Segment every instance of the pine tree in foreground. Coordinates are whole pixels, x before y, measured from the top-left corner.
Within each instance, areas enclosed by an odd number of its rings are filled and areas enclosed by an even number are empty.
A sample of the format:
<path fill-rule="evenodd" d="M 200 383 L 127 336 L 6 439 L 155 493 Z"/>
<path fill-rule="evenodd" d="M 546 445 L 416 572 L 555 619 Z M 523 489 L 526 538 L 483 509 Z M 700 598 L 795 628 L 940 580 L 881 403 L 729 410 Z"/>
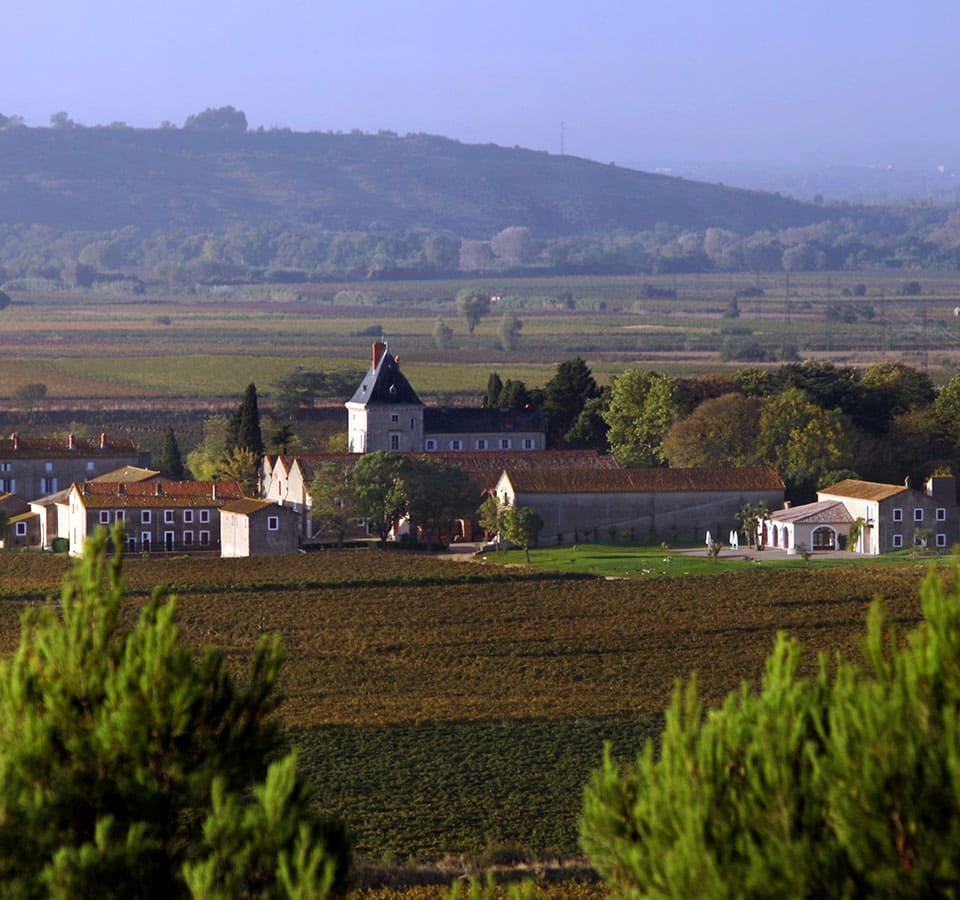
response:
<path fill-rule="evenodd" d="M 957 563 L 947 586 L 932 572 L 920 589 L 924 622 L 903 641 L 886 621 L 879 602 L 869 612 L 864 665 L 822 657 L 816 677 L 798 677 L 799 644 L 779 635 L 759 692 L 746 686 L 728 696 L 722 708 L 704 713 L 694 679 L 675 691 L 658 752 L 650 741 L 632 765 L 615 762 L 609 748 L 586 788 L 580 839 L 592 862 L 618 897 L 931 897 L 960 895 L 960 624 L 960 567 Z"/>
<path fill-rule="evenodd" d="M 5 897 L 270 897 L 325 898 L 345 892 L 350 853 L 343 827 L 320 820 L 309 808 L 307 784 L 297 772 L 295 756 L 282 754 L 282 735 L 268 716 L 279 704 L 273 687 L 282 658 L 276 641 L 263 641 L 256 651 L 250 675 L 240 687 L 228 673 L 222 653 L 208 649 L 198 661 L 178 640 L 174 604 L 155 594 L 131 627 L 123 625 L 120 556 L 108 557 L 106 534 L 99 532 L 65 580 L 59 604 L 25 610 L 17 652 L 0 661 L 0 879 Z M 117 548 L 124 545 L 119 528 L 110 536 Z"/>

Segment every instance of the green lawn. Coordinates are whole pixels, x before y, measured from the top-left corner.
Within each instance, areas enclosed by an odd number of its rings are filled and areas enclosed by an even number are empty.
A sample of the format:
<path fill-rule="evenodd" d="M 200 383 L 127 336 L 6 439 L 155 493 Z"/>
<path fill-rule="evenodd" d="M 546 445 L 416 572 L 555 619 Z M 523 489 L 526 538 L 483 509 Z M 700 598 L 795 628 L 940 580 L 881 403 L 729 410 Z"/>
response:
<path fill-rule="evenodd" d="M 530 565 L 539 569 L 562 572 L 579 572 L 608 577 L 623 577 L 642 578 L 689 575 L 712 575 L 761 569 L 772 570 L 810 567 L 825 568 L 830 567 L 916 564 L 918 558 L 910 551 L 885 554 L 879 557 L 865 557 L 854 554 L 826 557 L 812 556 L 809 560 L 772 551 L 762 558 L 746 559 L 737 551 L 725 547 L 717 560 L 709 560 L 699 547 L 685 550 L 665 550 L 660 547 L 636 547 L 619 544 L 581 543 L 573 546 L 530 549 Z M 477 558 L 488 563 L 510 565 L 525 564 L 523 550 L 479 553 Z M 926 553 L 921 558 L 932 562 L 945 557 L 934 553 Z"/>

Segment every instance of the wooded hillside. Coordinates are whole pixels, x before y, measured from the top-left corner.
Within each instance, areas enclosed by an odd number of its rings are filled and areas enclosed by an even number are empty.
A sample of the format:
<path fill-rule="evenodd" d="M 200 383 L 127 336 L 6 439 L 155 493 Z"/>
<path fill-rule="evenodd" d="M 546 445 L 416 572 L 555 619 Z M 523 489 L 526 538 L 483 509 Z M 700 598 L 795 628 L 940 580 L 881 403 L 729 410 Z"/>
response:
<path fill-rule="evenodd" d="M 492 145 L 471 145 L 431 135 L 297 133 L 284 130 L 250 132 L 79 126 L 64 128 L 8 128 L 0 131 L 0 224 L 39 224 L 69 231 L 101 231 L 135 226 L 146 231 L 207 228 L 217 229 L 274 222 L 293 228 L 314 227 L 330 232 L 423 229 L 450 232 L 459 237 L 485 239 L 497 231 L 517 224 L 529 227 L 538 238 L 646 230 L 660 224 L 695 229 L 717 226 L 742 233 L 805 225 L 838 217 L 841 212 L 768 194 L 643 173 L 574 157 Z"/>

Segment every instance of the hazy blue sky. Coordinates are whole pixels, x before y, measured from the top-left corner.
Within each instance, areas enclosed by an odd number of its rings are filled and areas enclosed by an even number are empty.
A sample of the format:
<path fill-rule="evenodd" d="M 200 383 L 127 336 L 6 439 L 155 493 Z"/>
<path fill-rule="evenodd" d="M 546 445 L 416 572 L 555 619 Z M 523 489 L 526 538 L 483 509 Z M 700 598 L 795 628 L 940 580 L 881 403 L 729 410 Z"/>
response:
<path fill-rule="evenodd" d="M 654 160 L 696 160 L 956 164 L 960 125 L 955 98 L 959 71 L 960 5 L 954 0 L 904 2 L 847 0 L 679 0 L 616 2 L 493 0 L 469 5 L 452 0 L 343 0 L 87 0 L 9 1 L 4 13 L 4 48 L 0 58 L 0 112 L 22 114 L 30 125 L 47 125 L 51 113 L 64 109 L 79 123 L 155 126 L 165 119 L 180 125 L 188 114 L 210 106 L 233 105 L 245 112 L 251 127 L 281 125 L 300 130 L 369 130 L 424 131 L 466 140 L 560 151 L 560 121 L 564 121 L 567 153 L 627 165 Z"/>

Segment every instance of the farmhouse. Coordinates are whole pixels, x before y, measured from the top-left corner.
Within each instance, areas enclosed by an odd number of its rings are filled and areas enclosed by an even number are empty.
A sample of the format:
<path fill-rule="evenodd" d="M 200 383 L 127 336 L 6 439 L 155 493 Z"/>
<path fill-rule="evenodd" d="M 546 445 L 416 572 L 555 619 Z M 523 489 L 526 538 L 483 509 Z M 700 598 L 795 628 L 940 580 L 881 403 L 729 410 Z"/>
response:
<path fill-rule="evenodd" d="M 27 501 L 60 491 L 73 483 L 91 479 L 123 466 L 139 466 L 143 461 L 134 443 L 126 439 L 109 439 L 102 433 L 97 441 L 81 439 L 72 434 L 62 440 L 50 438 L 26 438 L 15 432 L 8 438 L 0 440 L 0 493 L 7 492 L 16 494 Z"/>
<path fill-rule="evenodd" d="M 384 450 L 397 452 L 476 451 L 533 451 L 545 449 L 545 430 L 541 410 L 507 410 L 456 408 L 426 408 L 399 368 L 399 358 L 389 353 L 386 343 L 378 341 L 373 343 L 371 366 L 352 398 L 345 404 L 348 411 L 348 449 L 353 454 Z"/>
<path fill-rule="evenodd" d="M 650 543 L 703 540 L 707 530 L 718 536 L 738 527 L 737 512 L 745 505 L 782 506 L 785 486 L 775 471 L 768 467 L 719 469 L 672 469 L 660 468 L 616 469 L 596 471 L 557 469 L 504 470 L 496 486 L 496 497 L 506 505 L 534 508 L 545 521 L 538 543 L 547 545 L 613 537 Z"/>
<path fill-rule="evenodd" d="M 245 498 L 224 504 L 219 510 L 221 542 L 221 556 L 226 557 L 240 557 L 277 555 L 295 553 L 299 545 L 299 517 L 292 509 L 281 507 L 271 501 Z"/>
<path fill-rule="evenodd" d="M 780 509 L 766 517 L 760 524 L 761 538 L 765 546 L 791 551 L 798 549 L 825 550 L 848 549 L 868 556 L 920 545 L 947 549 L 960 541 L 960 511 L 957 507 L 956 476 L 936 475 L 927 480 L 922 491 L 911 489 L 908 478 L 902 486 L 847 479 L 818 492 L 816 503 Z"/>
<path fill-rule="evenodd" d="M 243 493 L 238 483 L 228 481 L 212 482 L 141 482 L 137 483 L 85 482 L 72 484 L 68 494 L 69 534 L 69 553 L 73 555 L 81 554 L 84 540 L 99 527 L 109 527 L 121 520 L 126 528 L 127 549 L 131 551 L 173 551 L 220 550 L 220 521 L 219 510 L 226 502 L 242 499 Z"/>

